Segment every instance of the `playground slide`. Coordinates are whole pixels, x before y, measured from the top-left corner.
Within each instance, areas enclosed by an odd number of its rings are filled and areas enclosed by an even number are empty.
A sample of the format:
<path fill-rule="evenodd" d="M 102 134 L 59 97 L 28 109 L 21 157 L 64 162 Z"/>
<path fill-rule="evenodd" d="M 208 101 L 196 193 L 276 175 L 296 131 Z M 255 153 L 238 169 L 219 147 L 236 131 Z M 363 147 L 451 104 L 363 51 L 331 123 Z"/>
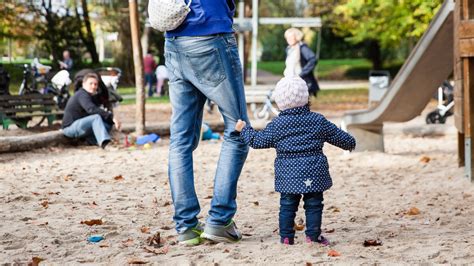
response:
<path fill-rule="evenodd" d="M 454 0 L 446 0 L 436 15 L 426 31 L 408 58 L 391 84 L 389 89 L 376 107 L 367 110 L 349 111 L 343 118 L 342 127 L 353 134 L 358 141 L 358 150 L 376 150 L 383 151 L 383 125 L 384 121 L 399 122 L 405 122 L 419 115 L 425 107 L 437 89 L 442 83 L 453 72 L 453 18 Z"/>

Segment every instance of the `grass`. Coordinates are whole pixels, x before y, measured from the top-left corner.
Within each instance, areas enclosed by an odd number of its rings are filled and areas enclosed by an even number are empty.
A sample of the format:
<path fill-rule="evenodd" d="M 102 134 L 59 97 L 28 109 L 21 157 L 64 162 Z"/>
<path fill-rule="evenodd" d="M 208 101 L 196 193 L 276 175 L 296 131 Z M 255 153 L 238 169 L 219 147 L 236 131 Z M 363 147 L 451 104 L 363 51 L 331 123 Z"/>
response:
<path fill-rule="evenodd" d="M 316 105 L 327 105 L 340 104 L 344 105 L 359 104 L 363 104 L 367 103 L 368 99 L 368 88 L 361 88 L 359 89 L 342 89 L 326 90 L 322 90 L 318 93 L 318 97 L 313 99 Z M 161 97 L 152 97 L 146 99 L 146 103 L 150 104 L 154 104 L 169 103 L 169 96 L 165 96 Z M 120 104 L 126 105 L 135 104 L 135 98 L 131 99 L 126 99 Z M 123 88 L 122 90 L 126 91 L 131 88 Z"/>
<path fill-rule="evenodd" d="M 369 60 L 363 59 L 329 59 L 327 60 L 320 60 L 318 63 L 318 77 L 321 79 L 367 79 L 369 70 L 371 69 L 371 64 Z M 283 73 L 285 66 L 285 61 L 272 61 L 268 62 L 258 62 L 258 68 L 275 74 L 280 75 Z"/>
<path fill-rule="evenodd" d="M 161 97 L 156 97 L 154 96 L 150 98 L 146 98 L 145 101 L 146 104 L 158 104 L 169 103 L 169 96 L 166 95 Z M 131 98 L 133 99 L 124 99 L 120 104 L 124 105 L 128 105 L 135 104 L 136 101 L 135 98 Z"/>

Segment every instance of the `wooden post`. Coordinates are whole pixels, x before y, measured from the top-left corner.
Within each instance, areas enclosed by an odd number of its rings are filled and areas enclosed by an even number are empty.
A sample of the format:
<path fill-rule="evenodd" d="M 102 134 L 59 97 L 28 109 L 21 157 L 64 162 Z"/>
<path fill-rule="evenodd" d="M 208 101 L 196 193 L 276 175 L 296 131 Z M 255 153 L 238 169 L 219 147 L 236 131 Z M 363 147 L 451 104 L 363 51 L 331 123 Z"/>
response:
<path fill-rule="evenodd" d="M 140 41 L 139 24 L 138 8 L 136 0 L 129 0 L 130 23 L 131 29 L 131 34 L 133 51 L 134 67 L 135 72 L 136 94 L 136 134 L 140 136 L 145 134 L 145 95 L 143 77 L 143 59 Z"/>
<path fill-rule="evenodd" d="M 455 97 L 455 123 L 459 132 L 458 137 L 458 152 L 459 166 L 464 165 L 467 178 L 474 182 L 474 145 L 473 141 L 474 133 L 474 22 L 470 20 L 474 18 L 474 0 L 457 0 L 456 3 L 454 17 L 454 61 Z"/>

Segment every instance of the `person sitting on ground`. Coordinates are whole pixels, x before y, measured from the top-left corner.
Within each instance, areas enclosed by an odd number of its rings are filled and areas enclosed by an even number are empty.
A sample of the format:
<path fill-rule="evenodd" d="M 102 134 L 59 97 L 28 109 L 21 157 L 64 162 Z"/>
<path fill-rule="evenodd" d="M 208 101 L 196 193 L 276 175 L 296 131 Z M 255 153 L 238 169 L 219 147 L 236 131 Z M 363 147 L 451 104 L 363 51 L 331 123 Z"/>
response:
<path fill-rule="evenodd" d="M 93 100 L 93 96 L 97 94 L 99 81 L 99 77 L 94 73 L 87 73 L 83 79 L 82 86 L 71 98 L 68 102 L 65 108 L 62 127 L 64 135 L 70 138 L 85 138 L 88 143 L 92 145 L 98 145 L 104 149 L 111 139 L 109 134 L 114 124 L 119 131 L 122 124 L 113 116 L 112 112 L 108 112 L 100 108 L 96 101 Z"/>
<path fill-rule="evenodd" d="M 280 242 L 286 245 L 294 244 L 295 231 L 294 226 L 294 221 L 300 200 L 303 196 L 306 219 L 306 243 L 316 242 L 326 246 L 329 245 L 329 241 L 321 234 L 321 226 L 323 206 L 323 192 L 332 186 L 327 159 L 322 150 L 325 142 L 329 143 L 345 150 L 353 150 L 356 145 L 355 139 L 349 134 L 343 131 L 320 114 L 310 111 L 308 104 L 309 95 L 307 86 L 305 81 L 298 76 L 282 78 L 277 84 L 275 90 L 275 101 L 281 111 L 278 117 L 274 118 L 262 131 L 256 131 L 240 119 L 235 127 L 244 143 L 255 149 L 275 148 L 277 156 L 274 164 L 275 170 L 275 190 L 281 193 L 279 218 Z"/>

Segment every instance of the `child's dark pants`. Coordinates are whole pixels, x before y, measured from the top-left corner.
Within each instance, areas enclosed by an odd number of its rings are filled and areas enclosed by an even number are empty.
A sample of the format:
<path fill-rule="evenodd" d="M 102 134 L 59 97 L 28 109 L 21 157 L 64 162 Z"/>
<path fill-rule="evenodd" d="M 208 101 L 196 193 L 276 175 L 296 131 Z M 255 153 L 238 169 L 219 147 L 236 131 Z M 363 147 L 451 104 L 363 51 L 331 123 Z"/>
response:
<path fill-rule="evenodd" d="M 323 192 L 312 192 L 314 193 L 298 194 L 293 194 L 281 193 L 280 203 L 279 222 L 280 233 L 281 239 L 288 238 L 292 241 L 295 234 L 294 225 L 294 221 L 301 197 L 303 196 L 304 205 L 306 220 L 306 229 L 305 233 L 307 237 L 311 238 L 312 241 L 316 241 L 321 233 L 321 226 L 323 206 Z"/>

